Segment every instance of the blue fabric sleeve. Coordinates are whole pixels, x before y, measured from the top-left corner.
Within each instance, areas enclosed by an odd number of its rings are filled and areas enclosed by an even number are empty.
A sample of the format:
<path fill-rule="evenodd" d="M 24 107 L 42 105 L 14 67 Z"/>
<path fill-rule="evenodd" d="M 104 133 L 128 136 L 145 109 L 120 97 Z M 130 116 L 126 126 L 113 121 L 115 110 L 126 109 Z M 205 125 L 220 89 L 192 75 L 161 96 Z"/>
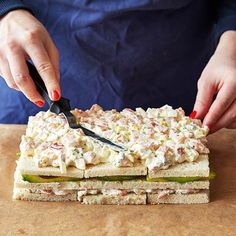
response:
<path fill-rule="evenodd" d="M 218 41 L 220 37 L 225 31 L 232 30 L 236 31 L 236 1 L 234 0 L 219 0 L 217 6 L 217 12 L 216 31 L 216 40 Z"/>
<path fill-rule="evenodd" d="M 21 0 L 0 0 L 0 16 L 2 16 L 7 13 L 13 10 L 18 9 L 25 9 L 31 11 Z"/>

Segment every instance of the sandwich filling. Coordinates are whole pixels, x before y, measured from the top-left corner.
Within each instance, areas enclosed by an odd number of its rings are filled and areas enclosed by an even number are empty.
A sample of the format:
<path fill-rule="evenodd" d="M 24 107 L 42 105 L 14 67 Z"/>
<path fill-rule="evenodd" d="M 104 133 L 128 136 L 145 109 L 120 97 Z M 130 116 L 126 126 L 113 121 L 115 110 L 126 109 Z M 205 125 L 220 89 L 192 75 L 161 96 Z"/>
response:
<path fill-rule="evenodd" d="M 145 111 L 141 108 L 138 108 L 134 111 L 130 109 L 125 109 L 120 112 L 115 110 L 105 111 L 98 105 L 94 105 L 90 110 L 84 111 L 76 109 L 73 111 L 78 123 L 113 142 L 126 147 L 126 151 L 119 151 L 92 138 L 85 135 L 81 129 L 71 129 L 68 124 L 66 119 L 62 114 L 57 115 L 49 111 L 45 112 L 39 112 L 35 117 L 30 117 L 26 133 L 22 138 L 20 149 L 22 158 L 32 158 L 38 167 L 46 167 L 51 166 L 60 168 L 61 173 L 66 173 L 67 167 L 73 166 L 81 170 L 85 170 L 87 165 L 96 165 L 102 163 L 111 163 L 117 167 L 131 167 L 138 163 L 145 165 L 150 170 L 166 169 L 179 163 L 196 161 L 201 154 L 208 154 L 209 150 L 206 146 L 206 136 L 208 132 L 208 127 L 202 126 L 200 120 L 191 119 L 185 115 L 181 108 L 175 109 L 167 105 L 160 108 L 150 108 Z"/>

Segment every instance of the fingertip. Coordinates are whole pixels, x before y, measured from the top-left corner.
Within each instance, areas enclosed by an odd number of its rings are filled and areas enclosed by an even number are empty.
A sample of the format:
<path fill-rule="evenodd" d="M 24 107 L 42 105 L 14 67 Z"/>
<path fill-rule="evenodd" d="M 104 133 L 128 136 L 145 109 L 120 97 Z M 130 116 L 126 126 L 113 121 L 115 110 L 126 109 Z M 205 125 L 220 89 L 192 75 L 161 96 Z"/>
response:
<path fill-rule="evenodd" d="M 51 89 L 50 96 L 51 100 L 55 101 L 59 100 L 61 96 L 59 91 L 54 89 L 52 91 Z"/>
<path fill-rule="evenodd" d="M 40 100 L 35 102 L 34 102 L 38 107 L 42 108 L 45 104 L 45 102 Z"/>
<path fill-rule="evenodd" d="M 209 104 L 197 99 L 194 106 L 193 112 L 196 112 L 193 114 L 192 115 L 196 114 L 195 115 L 195 117 L 193 118 L 200 119 L 204 119 L 204 118 L 206 115 L 209 109 L 210 105 L 211 104 Z"/>
<path fill-rule="evenodd" d="M 194 110 L 190 113 L 189 117 L 192 119 L 196 119 L 195 118 L 197 114 L 197 111 L 195 110 Z"/>

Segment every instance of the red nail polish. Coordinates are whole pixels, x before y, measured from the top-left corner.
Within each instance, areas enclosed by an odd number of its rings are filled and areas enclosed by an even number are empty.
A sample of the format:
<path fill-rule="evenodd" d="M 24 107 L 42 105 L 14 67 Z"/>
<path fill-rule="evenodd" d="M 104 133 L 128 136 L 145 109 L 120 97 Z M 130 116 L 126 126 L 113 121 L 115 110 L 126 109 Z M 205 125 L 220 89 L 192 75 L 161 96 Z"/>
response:
<path fill-rule="evenodd" d="M 34 103 L 39 107 L 43 107 L 44 106 L 44 102 L 40 101 L 38 101 Z"/>
<path fill-rule="evenodd" d="M 197 113 L 197 111 L 192 111 L 190 115 L 188 116 L 192 119 L 194 119 L 196 117 Z"/>
<path fill-rule="evenodd" d="M 52 99 L 54 100 L 58 100 L 59 98 L 59 94 L 56 90 L 52 90 L 51 95 Z"/>

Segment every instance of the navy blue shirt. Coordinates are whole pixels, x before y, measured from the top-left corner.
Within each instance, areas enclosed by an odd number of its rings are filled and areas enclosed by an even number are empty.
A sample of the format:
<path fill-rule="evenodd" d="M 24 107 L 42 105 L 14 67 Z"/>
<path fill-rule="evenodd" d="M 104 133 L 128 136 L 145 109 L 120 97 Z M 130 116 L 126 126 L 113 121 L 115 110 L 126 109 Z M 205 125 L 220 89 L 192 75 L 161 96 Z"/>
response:
<path fill-rule="evenodd" d="M 36 18 L 42 22 L 49 32 L 60 52 L 60 61 L 61 83 L 63 96 L 71 99 L 72 106 L 87 110 L 92 104 L 96 103 L 107 109 L 115 108 L 120 110 L 126 107 L 134 108 L 139 107 L 157 107 L 167 104 L 177 107 L 182 106 L 188 114 L 193 106 L 197 90 L 197 81 L 201 73 L 214 51 L 219 37 L 225 30 L 236 30 L 236 4 L 231 1 L 221 1 L 217 6 L 216 1 L 198 0 L 98 0 L 81 0 L 69 1 L 57 0 L 53 1 L 43 0 L 31 0 L 17 1 L 11 0 L 12 6 L 20 8 L 30 9 Z M 19 92 L 9 89 L 4 80 L 0 80 L 0 123 L 26 123 L 29 115 L 32 115 L 41 110 L 29 101 Z M 11 10 L 10 4 L 1 8 L 1 3 L 6 1 L 0 1 L 0 14 L 4 14 Z"/>

